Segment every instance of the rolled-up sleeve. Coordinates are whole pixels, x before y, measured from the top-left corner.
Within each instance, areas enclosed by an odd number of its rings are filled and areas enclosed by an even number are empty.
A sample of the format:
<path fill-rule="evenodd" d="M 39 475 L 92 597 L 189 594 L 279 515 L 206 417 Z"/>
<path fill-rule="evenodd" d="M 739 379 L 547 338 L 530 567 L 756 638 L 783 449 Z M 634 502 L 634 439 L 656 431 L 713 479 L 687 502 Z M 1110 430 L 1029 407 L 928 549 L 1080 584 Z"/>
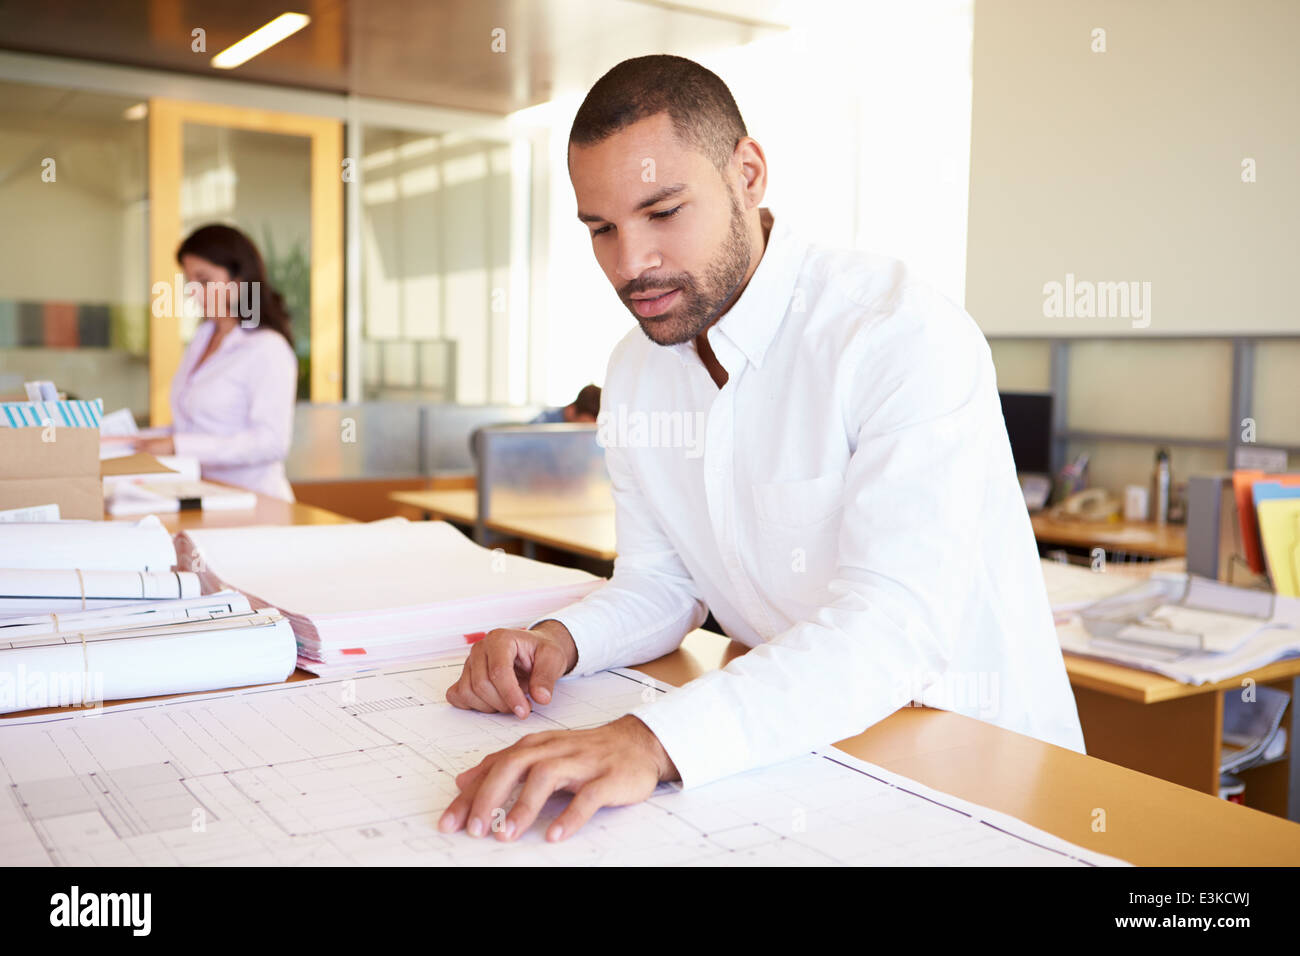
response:
<path fill-rule="evenodd" d="M 945 671 L 962 628 L 962 613 L 983 569 L 970 563 L 987 483 L 983 457 L 991 427 L 1000 422 L 994 373 L 987 344 L 963 314 L 901 335 L 906 347 L 888 349 L 896 361 L 887 364 L 870 356 L 866 336 L 858 335 L 842 360 L 858 370 L 840 377 L 846 430 L 855 444 L 846 471 L 835 570 L 814 613 L 727 665 L 633 711 L 656 735 L 679 770 L 684 788 L 696 787 L 728 775 L 789 758 L 861 732 L 919 695 L 922 682 Z M 887 321 L 906 322 L 910 317 L 896 314 Z"/>

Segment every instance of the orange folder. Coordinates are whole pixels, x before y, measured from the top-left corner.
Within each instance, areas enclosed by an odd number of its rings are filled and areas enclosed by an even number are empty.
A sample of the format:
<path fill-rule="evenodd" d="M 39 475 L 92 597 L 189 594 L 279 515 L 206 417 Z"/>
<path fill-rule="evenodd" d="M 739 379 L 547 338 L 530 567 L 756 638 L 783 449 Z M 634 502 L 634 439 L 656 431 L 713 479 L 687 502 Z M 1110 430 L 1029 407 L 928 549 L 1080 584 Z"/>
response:
<path fill-rule="evenodd" d="M 1257 517 L 1253 501 L 1253 485 L 1258 481 L 1270 481 L 1288 485 L 1300 485 L 1300 474 L 1291 473 L 1281 474 L 1270 474 L 1256 470 L 1239 470 L 1233 472 L 1233 487 L 1246 562 L 1256 574 L 1265 574 L 1265 567 Z"/>

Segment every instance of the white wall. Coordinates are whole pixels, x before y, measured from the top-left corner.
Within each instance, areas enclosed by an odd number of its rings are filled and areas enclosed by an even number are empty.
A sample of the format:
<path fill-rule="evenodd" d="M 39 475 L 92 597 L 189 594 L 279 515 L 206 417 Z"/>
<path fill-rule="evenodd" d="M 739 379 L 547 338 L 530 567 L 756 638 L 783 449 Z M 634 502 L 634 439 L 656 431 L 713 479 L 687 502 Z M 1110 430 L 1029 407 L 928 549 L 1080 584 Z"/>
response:
<path fill-rule="evenodd" d="M 1114 335 L 1297 333 L 1300 328 L 1293 278 L 1300 253 L 1300 107 L 1299 4 L 1291 0 L 978 0 L 975 25 L 975 70 L 967 308 L 988 333 L 1028 335 Z M 1149 315 L 1044 315 L 1045 283 L 1065 283 L 1068 274 L 1077 281 L 1150 283 Z M 1243 160 L 1254 159 L 1256 182 L 1243 182 Z"/>

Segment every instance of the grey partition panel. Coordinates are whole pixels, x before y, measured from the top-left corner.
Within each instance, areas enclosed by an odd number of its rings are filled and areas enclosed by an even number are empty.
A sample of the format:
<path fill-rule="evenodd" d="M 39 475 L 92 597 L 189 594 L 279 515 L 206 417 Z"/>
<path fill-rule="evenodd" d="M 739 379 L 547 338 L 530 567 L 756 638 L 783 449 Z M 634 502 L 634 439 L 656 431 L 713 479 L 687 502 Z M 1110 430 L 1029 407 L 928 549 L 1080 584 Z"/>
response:
<path fill-rule="evenodd" d="M 488 425 L 525 423 L 536 416 L 542 407 L 535 405 L 494 405 L 426 404 L 421 425 L 424 454 L 422 465 L 424 475 L 473 474 L 476 470 L 470 447 L 470 436 L 478 428 Z"/>
<path fill-rule="evenodd" d="M 285 466 L 290 480 L 344 480 L 417 477 L 422 474 L 421 426 L 422 405 L 401 402 L 380 402 L 321 404 L 302 402 L 295 407 L 294 440 Z"/>
<path fill-rule="evenodd" d="M 604 451 L 597 441 L 597 426 L 593 424 L 555 424 L 526 426 L 490 426 L 479 430 L 478 508 L 480 520 L 511 515 L 569 514 L 607 510 L 613 506 L 610 484 L 604 461 Z"/>

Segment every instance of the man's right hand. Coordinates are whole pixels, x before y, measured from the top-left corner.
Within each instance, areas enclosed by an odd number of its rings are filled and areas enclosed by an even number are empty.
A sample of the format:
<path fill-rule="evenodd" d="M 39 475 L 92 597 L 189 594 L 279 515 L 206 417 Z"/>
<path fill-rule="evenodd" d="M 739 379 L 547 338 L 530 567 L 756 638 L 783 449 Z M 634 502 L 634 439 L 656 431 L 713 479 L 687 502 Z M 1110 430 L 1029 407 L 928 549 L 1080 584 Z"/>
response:
<path fill-rule="evenodd" d="M 532 711 L 529 696 L 539 704 L 550 703 L 556 681 L 577 664 L 577 649 L 569 630 L 557 620 L 540 621 L 532 630 L 495 629 L 473 645 L 459 680 L 447 690 L 446 699 L 452 706 L 488 713 L 513 713 L 522 720 Z"/>

